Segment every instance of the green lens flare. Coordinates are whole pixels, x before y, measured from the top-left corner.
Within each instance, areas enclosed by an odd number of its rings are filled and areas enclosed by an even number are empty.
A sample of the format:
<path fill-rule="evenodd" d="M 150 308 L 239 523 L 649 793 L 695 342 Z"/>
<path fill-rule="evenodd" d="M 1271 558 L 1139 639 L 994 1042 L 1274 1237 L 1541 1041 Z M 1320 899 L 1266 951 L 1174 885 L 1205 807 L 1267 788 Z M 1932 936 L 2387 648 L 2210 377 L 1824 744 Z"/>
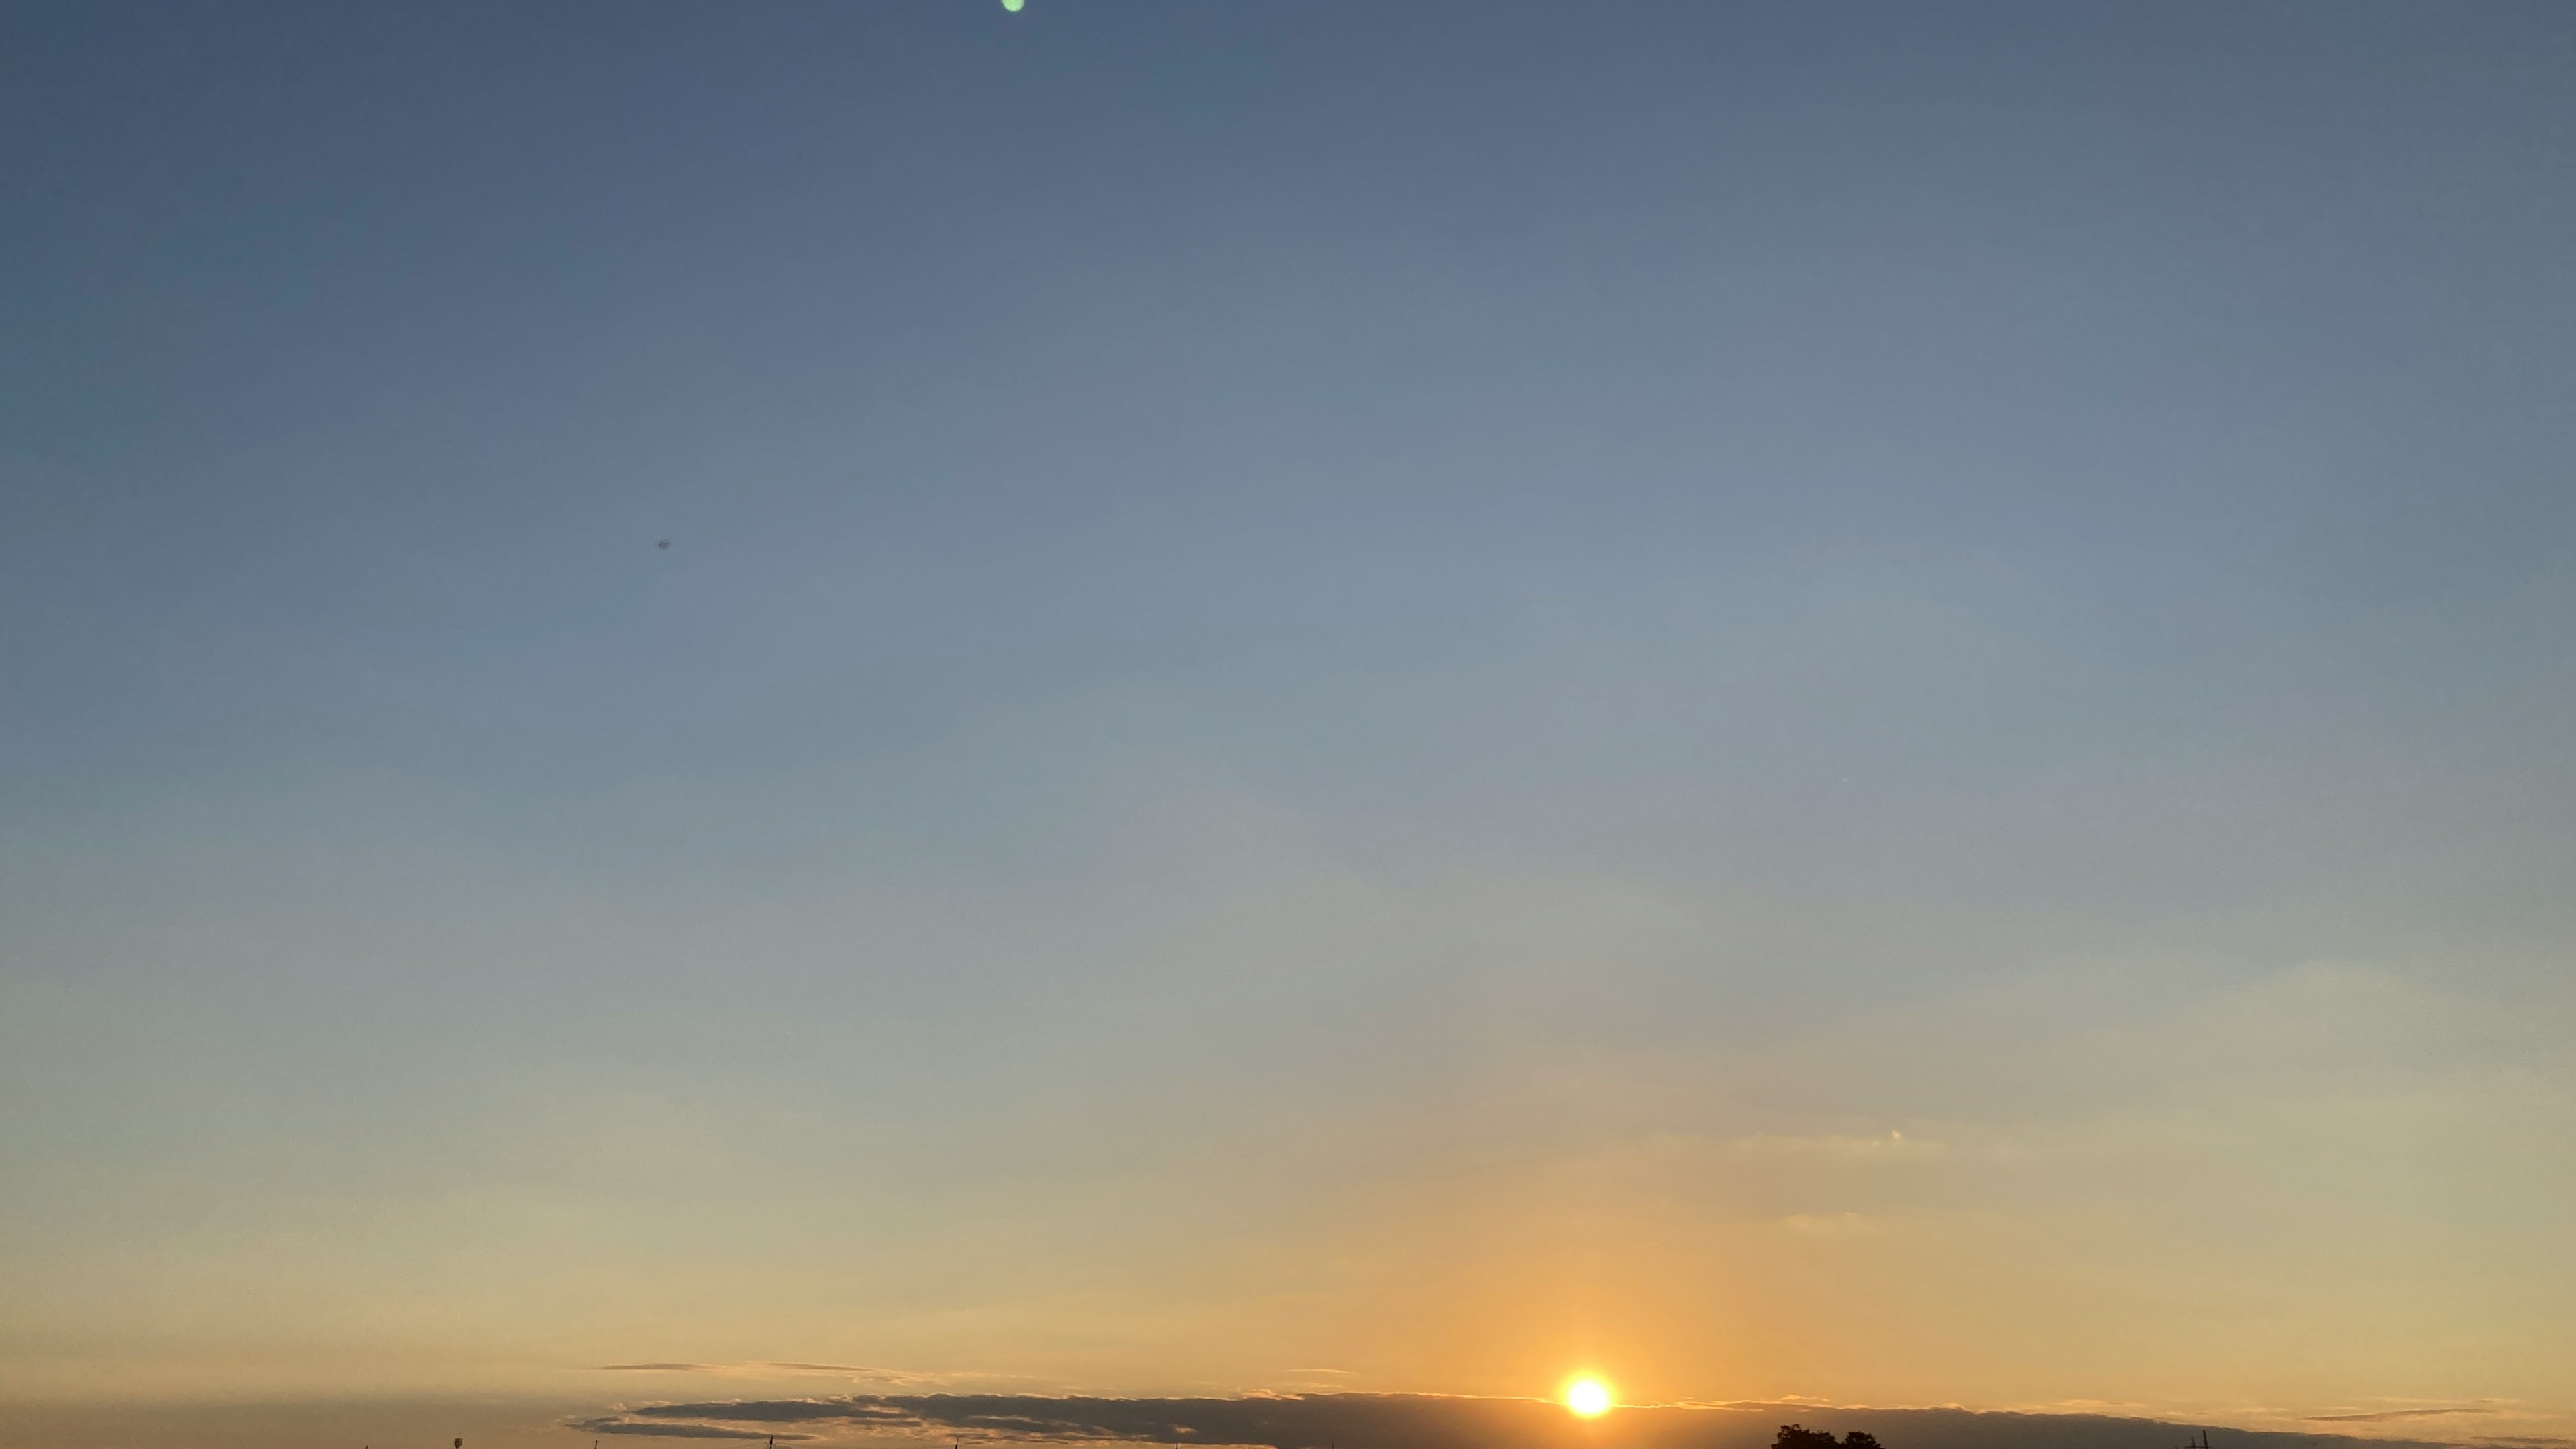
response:
<path fill-rule="evenodd" d="M 1020 13 L 1026 0 L 1002 0 L 1003 9 L 1011 13 Z"/>

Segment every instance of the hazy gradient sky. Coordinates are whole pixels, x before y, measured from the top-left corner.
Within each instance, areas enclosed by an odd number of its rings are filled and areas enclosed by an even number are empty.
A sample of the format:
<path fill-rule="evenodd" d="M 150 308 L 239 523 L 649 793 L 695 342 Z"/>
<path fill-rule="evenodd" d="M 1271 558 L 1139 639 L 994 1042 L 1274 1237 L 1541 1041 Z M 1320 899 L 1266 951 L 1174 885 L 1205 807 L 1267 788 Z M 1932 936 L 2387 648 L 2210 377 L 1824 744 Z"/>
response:
<path fill-rule="evenodd" d="M 0 1400 L 446 1393 L 707 1394 L 598 1364 L 865 1364 L 878 1382 L 1129 1393 L 1321 1388 L 1539 1394 L 1588 1363 L 1634 1397 L 2113 1405 L 2243 1423 L 2465 1406 L 2494 1434 L 2576 1433 L 2576 8 L 2565 4 L 1724 4 L 1404 0 L 795 0 L 766 4 L 17 4 L 0 25 Z"/>

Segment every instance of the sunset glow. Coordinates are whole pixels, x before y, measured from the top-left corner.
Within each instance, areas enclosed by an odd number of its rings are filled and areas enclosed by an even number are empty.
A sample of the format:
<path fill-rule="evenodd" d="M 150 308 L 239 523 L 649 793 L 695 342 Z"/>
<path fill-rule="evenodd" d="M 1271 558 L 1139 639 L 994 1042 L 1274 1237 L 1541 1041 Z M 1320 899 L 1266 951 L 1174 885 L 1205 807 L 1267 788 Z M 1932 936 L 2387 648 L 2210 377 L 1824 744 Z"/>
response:
<path fill-rule="evenodd" d="M 2549 378 L 2576 378 L 2576 3 L 1759 4 L 1330 0 L 505 4 L 0 0 L 0 712 L 0 1449 L 2212 1449 L 2576 1449 L 2576 413 Z"/>

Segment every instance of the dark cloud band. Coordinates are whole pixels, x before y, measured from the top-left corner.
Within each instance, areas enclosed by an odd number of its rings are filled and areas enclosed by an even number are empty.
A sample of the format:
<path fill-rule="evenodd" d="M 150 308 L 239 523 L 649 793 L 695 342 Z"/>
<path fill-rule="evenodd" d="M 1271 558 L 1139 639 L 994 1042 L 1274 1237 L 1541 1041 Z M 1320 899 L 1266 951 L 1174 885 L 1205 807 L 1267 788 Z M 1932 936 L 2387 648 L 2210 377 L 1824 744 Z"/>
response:
<path fill-rule="evenodd" d="M 589 1432 L 669 1437 L 792 1438 L 910 1435 L 1069 1443 L 1110 1442 L 1304 1449 L 1591 1449 L 1593 1433 L 1553 1403 L 1538 1400 L 1340 1393 L 1232 1398 L 1128 1399 L 1002 1395 L 864 1395 L 788 1400 L 674 1403 L 638 1406 L 574 1424 Z M 1627 1449 L 1765 1449 L 1780 1424 L 1795 1422 L 1838 1432 L 1867 1429 L 1892 1449 L 2172 1449 L 2183 1427 L 2162 1421 L 2073 1414 L 1974 1413 L 1947 1409 L 1845 1409 L 1806 1402 L 1623 1408 L 1617 1418 Z M 2292 1449 L 2296 1446 L 2414 1443 L 2220 1429 L 2211 1431 L 2213 1449 Z M 2403 1411 L 2388 1417 L 2427 1417 L 2426 1411 Z M 780 1431 L 791 1424 L 810 1431 L 802 1436 Z"/>

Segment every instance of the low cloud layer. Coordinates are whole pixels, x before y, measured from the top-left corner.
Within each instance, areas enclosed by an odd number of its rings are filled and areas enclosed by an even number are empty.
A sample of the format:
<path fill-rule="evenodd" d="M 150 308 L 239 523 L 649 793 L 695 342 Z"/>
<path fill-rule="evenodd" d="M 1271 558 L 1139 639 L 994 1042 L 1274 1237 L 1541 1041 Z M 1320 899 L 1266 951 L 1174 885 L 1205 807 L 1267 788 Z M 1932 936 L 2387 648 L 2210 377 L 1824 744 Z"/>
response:
<path fill-rule="evenodd" d="M 814 1399 L 651 1404 L 572 1422 L 571 1427 L 599 1435 L 797 1440 L 902 1435 L 1030 1441 L 1265 1446 L 1269 1449 L 1594 1449 L 1599 1427 L 1575 1420 L 1557 1405 L 1538 1400 L 1407 1395 L 1327 1394 L 1233 1398 L 1133 1399 L 938 1394 L 850 1396 Z M 1839 1433 L 1868 1429 L 1892 1449 L 2175 1449 L 2185 1427 L 2160 1421 L 2092 1415 L 1979 1413 L 1948 1409 L 1845 1409 L 1808 1403 L 1735 1403 L 1623 1409 L 1612 1420 L 1626 1449 L 1763 1449 L 1780 1424 L 1794 1422 Z M 2389 1444 L 2332 1436 L 2212 1429 L 2214 1449 L 2289 1449 L 2293 1446 Z"/>

